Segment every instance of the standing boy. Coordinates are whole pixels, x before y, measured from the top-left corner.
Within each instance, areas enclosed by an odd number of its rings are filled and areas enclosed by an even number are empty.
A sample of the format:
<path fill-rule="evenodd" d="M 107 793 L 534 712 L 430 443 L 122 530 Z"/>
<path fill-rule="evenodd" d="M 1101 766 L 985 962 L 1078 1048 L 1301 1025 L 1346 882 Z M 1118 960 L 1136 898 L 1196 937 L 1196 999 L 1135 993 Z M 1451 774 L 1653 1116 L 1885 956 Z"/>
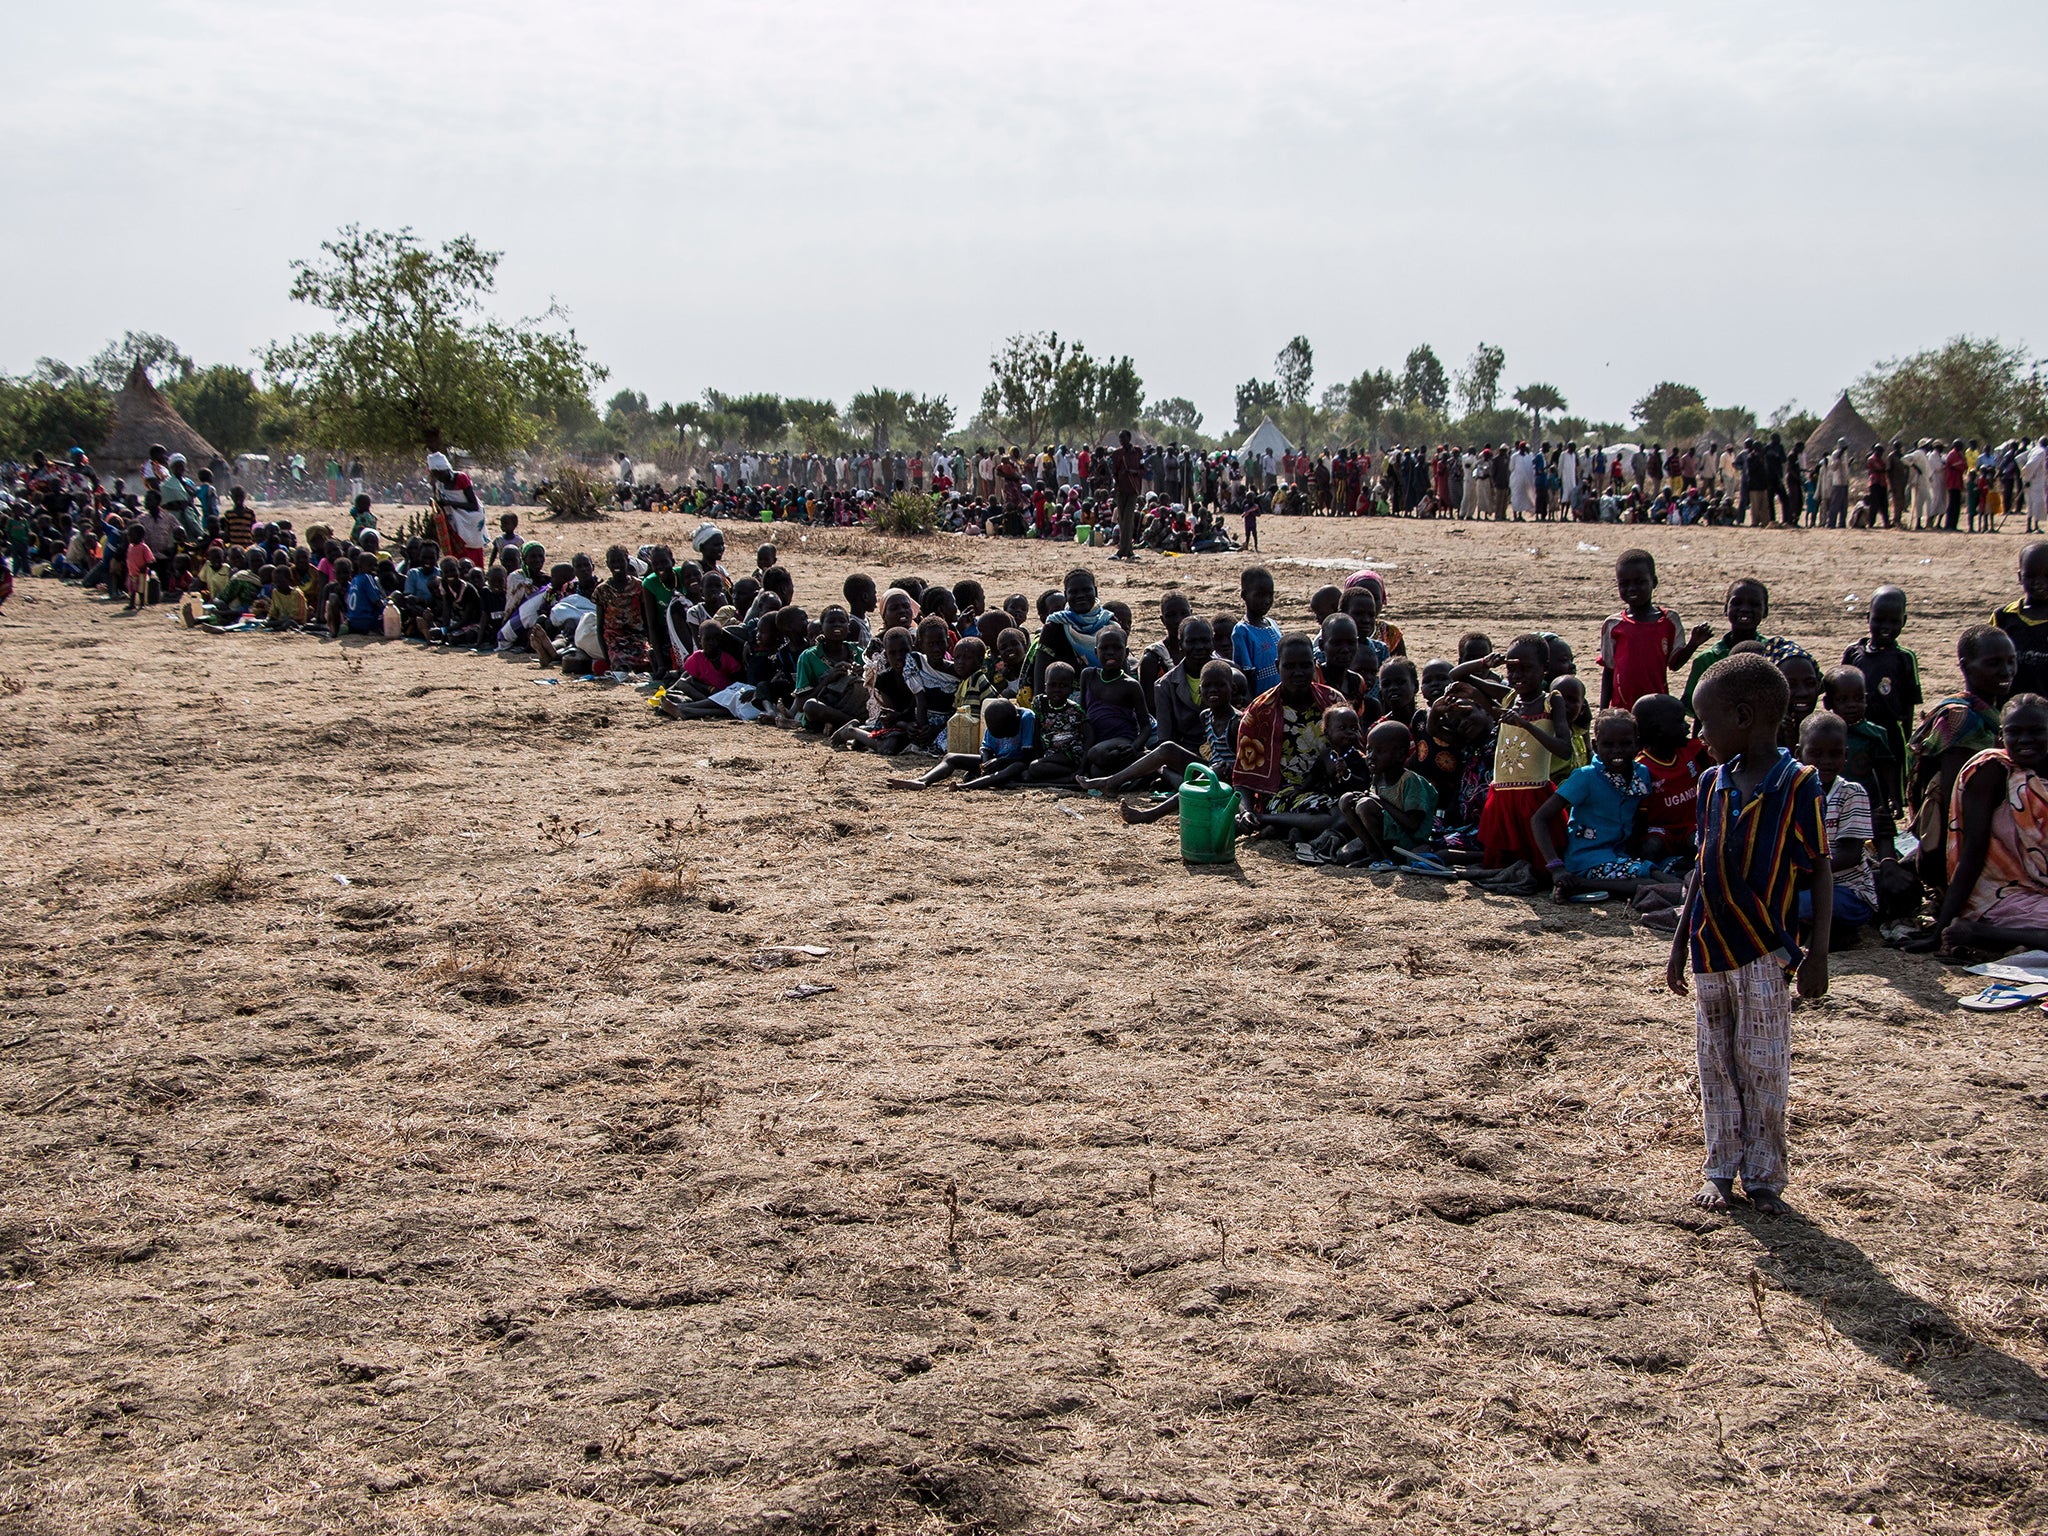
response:
<path fill-rule="evenodd" d="M 1278 626 L 1269 616 L 1275 593 L 1273 574 L 1263 566 L 1252 566 L 1242 571 L 1240 586 L 1245 616 L 1233 625 L 1231 636 L 1232 660 L 1249 680 L 1254 698 L 1279 684 L 1278 654 L 1282 636 Z"/>
<path fill-rule="evenodd" d="M 1878 588 L 1871 597 L 1868 638 L 1851 644 L 1844 652 L 1843 663 L 1860 671 L 1864 678 L 1867 720 L 1887 734 L 1895 763 L 1905 762 L 1908 735 L 1923 699 L 1917 653 L 1897 643 L 1907 620 L 1907 596 L 1901 587 L 1887 585 Z"/>
<path fill-rule="evenodd" d="M 1705 1180 L 1693 1203 L 1707 1209 L 1728 1209 L 1738 1174 L 1750 1203 L 1762 1214 L 1779 1214 L 1787 1170 L 1785 1115 L 1789 1083 L 1790 971 L 1803 998 L 1825 996 L 1834 887 L 1818 774 L 1776 744 L 1789 693 L 1783 674 L 1765 656 L 1745 653 L 1714 664 L 1695 690 L 1695 714 L 1717 762 L 1699 784 L 1699 863 L 1687 886 L 1667 968 L 1667 985 L 1681 996 L 1687 991 L 1688 960 L 1697 985 L 1696 1040 L 1706 1146 Z M 1806 951 L 1799 946 L 1798 895 L 1802 878 L 1810 883 L 1812 930 Z"/>
<path fill-rule="evenodd" d="M 1769 644 L 1758 631 L 1768 615 L 1769 597 L 1765 584 L 1753 578 L 1742 578 L 1730 584 L 1724 600 L 1724 615 L 1728 628 L 1721 639 L 1695 653 L 1681 702 L 1687 714 L 1698 720 L 1694 702 L 1695 691 L 1707 669 L 1730 656 L 1736 645 L 1751 641 Z"/>

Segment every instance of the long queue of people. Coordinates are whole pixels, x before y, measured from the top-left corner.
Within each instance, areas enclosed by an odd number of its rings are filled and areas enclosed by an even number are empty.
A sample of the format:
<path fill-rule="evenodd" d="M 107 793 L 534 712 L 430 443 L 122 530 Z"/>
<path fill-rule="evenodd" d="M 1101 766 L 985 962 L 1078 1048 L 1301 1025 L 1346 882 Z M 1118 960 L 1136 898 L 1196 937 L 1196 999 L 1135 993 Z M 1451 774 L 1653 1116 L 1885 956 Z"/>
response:
<path fill-rule="evenodd" d="M 1292 448 L 1203 453 L 1175 444 L 1139 446 L 1128 474 L 1138 495 L 1240 515 L 1250 504 L 1279 515 L 1390 516 L 1853 527 L 1989 531 L 2009 515 L 2024 515 L 2029 532 L 2048 525 L 2048 443 L 2019 437 L 2000 443 L 1898 438 L 1853 451 L 1845 439 L 1815 448 L 1773 432 L 1739 442 L 1597 446 L 1547 442 L 1296 453 Z M 1039 493 L 1078 492 L 1109 501 L 1121 490 L 1115 447 L 1081 445 L 1042 448 L 719 456 L 712 460 L 705 486 L 720 496 L 794 491 L 827 498 L 928 490 L 1009 508 Z"/>

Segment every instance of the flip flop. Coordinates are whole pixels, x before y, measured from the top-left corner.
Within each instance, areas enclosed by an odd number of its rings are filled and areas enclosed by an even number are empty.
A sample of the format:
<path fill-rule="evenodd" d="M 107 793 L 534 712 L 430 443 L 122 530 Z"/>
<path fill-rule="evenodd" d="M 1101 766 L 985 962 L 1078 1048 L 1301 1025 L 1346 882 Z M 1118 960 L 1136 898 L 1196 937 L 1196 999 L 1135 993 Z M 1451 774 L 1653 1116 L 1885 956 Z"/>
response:
<path fill-rule="evenodd" d="M 1412 861 L 1395 866 L 1403 872 L 1437 880 L 1452 881 L 1468 878 L 1467 871 L 1432 862 Z"/>
<path fill-rule="evenodd" d="M 1320 865 L 1328 863 L 1328 859 L 1306 842 L 1293 845 L 1294 860 L 1301 865 Z"/>
<path fill-rule="evenodd" d="M 2048 985 L 2030 983 L 2020 984 L 1999 981 L 1989 984 L 1979 993 L 1959 1000 L 1959 1006 L 1969 1011 L 1986 1012 L 2006 1011 L 2024 1006 L 2048 995 Z"/>

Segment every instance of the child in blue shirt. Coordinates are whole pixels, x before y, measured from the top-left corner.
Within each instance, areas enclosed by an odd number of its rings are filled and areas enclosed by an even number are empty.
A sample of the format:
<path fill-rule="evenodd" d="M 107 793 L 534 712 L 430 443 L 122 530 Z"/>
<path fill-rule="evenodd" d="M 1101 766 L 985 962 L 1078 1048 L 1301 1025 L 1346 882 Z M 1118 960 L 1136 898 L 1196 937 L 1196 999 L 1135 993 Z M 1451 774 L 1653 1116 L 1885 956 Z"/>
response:
<path fill-rule="evenodd" d="M 1531 820 L 1532 835 L 1561 901 L 1574 890 L 1597 887 L 1627 891 L 1654 872 L 1654 865 L 1629 853 L 1641 830 L 1644 805 L 1653 788 L 1648 769 L 1636 760 L 1638 742 L 1635 718 L 1625 709 L 1601 710 L 1592 728 L 1592 761 L 1568 774 Z"/>
<path fill-rule="evenodd" d="M 1275 588 L 1272 573 L 1262 566 L 1253 566 L 1242 572 L 1240 589 L 1246 616 L 1234 624 L 1231 633 L 1232 658 L 1250 681 L 1252 696 L 1256 697 L 1279 685 L 1278 655 L 1282 636 L 1280 628 L 1268 616 L 1273 603 Z"/>
<path fill-rule="evenodd" d="M 383 589 L 376 575 L 371 570 L 361 570 L 352 576 L 347 587 L 345 618 L 348 631 L 354 634 L 382 633 L 382 617 L 385 604 Z"/>

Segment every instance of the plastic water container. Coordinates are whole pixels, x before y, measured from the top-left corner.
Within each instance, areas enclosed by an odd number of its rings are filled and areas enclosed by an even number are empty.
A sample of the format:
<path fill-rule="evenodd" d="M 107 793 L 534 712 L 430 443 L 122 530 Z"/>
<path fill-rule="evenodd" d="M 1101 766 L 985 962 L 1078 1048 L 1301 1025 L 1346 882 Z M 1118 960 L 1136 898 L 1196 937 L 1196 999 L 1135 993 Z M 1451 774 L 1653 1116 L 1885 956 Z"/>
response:
<path fill-rule="evenodd" d="M 982 728 L 979 721 L 966 709 L 958 709 L 948 720 L 946 730 L 946 751 L 950 755 L 978 756 L 981 750 Z"/>
<path fill-rule="evenodd" d="M 1241 796 L 1205 764 L 1195 763 L 1186 768 L 1178 793 L 1178 810 L 1183 861 L 1194 863 L 1235 863 L 1236 820 L 1241 804 Z"/>

